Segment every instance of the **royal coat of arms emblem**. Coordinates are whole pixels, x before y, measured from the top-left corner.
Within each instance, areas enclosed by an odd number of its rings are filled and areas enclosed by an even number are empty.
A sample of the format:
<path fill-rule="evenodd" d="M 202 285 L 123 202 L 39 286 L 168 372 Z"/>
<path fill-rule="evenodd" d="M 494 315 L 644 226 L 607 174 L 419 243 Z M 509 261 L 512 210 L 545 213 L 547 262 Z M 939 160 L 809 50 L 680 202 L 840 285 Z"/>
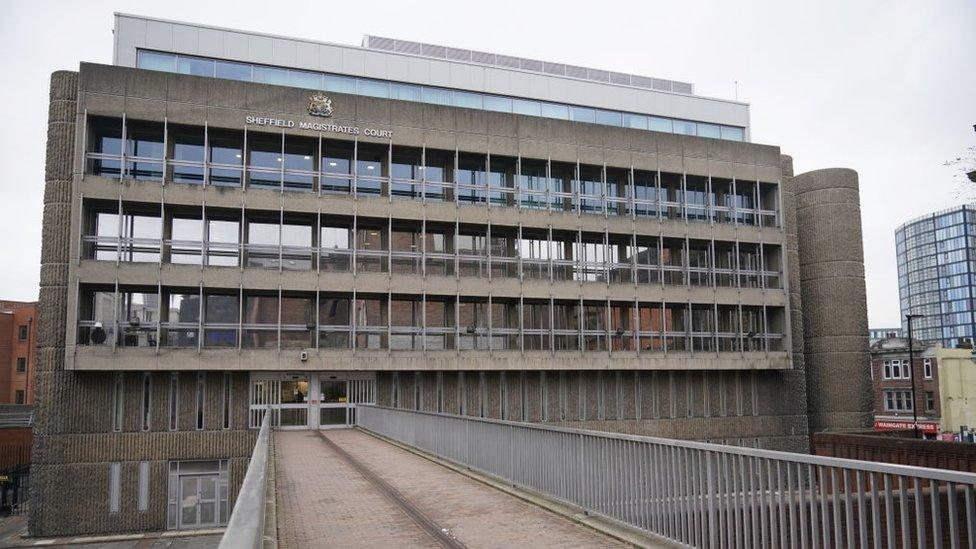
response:
<path fill-rule="evenodd" d="M 309 97 L 307 105 L 307 110 L 310 115 L 324 117 L 330 117 L 333 113 L 333 108 L 332 99 L 322 93 L 315 93 Z"/>

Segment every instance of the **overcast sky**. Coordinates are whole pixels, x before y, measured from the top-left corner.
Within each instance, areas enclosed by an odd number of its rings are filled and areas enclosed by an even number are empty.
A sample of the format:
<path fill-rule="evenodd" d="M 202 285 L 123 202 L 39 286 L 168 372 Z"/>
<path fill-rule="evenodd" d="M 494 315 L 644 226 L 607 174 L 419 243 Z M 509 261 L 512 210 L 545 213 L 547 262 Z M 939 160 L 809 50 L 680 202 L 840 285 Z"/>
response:
<path fill-rule="evenodd" d="M 368 33 L 692 82 L 700 95 L 732 98 L 737 80 L 739 99 L 751 103 L 752 141 L 777 145 L 794 157 L 796 173 L 824 167 L 849 167 L 859 171 L 870 325 L 881 327 L 900 323 L 893 229 L 910 218 L 973 199 L 957 169 L 942 165 L 976 144 L 976 1 L 942 1 L 770 1 L 702 2 L 600 1 L 383 2 L 193 1 L 140 2 L 124 1 L 5 1 L 0 20 L 0 229 L 0 298 L 32 300 L 37 298 L 38 286 L 49 73 L 59 69 L 77 70 L 80 61 L 111 63 L 113 15 L 117 11 L 355 45 Z"/>

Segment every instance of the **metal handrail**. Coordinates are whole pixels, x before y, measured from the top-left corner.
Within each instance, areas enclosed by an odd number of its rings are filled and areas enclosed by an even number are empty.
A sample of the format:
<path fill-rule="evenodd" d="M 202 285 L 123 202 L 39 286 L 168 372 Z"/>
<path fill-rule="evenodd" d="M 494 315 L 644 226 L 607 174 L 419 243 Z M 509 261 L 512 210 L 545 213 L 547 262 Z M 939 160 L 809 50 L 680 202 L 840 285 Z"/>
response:
<path fill-rule="evenodd" d="M 270 410 L 264 416 L 247 471 L 225 531 L 219 545 L 220 549 L 255 548 L 263 548 L 264 542 L 265 514 L 270 436 Z"/>
<path fill-rule="evenodd" d="M 870 536 L 876 548 L 884 539 L 889 547 L 897 545 L 927 547 L 945 535 L 951 547 L 976 546 L 976 474 L 946 470 L 642 436 L 374 406 L 360 406 L 356 418 L 358 426 L 521 487 L 643 531 L 650 535 L 697 547 L 779 546 L 814 547 L 866 546 Z"/>

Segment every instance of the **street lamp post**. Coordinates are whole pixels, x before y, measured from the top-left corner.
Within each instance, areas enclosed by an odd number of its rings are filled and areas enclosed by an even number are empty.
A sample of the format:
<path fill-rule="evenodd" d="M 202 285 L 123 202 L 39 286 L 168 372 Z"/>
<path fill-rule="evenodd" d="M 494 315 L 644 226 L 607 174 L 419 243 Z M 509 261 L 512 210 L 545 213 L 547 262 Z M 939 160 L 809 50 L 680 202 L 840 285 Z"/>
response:
<path fill-rule="evenodd" d="M 913 339 L 912 320 L 915 318 L 921 318 L 925 316 L 921 314 L 907 314 L 908 340 L 909 363 L 910 375 L 911 391 L 913 418 L 913 435 L 915 439 L 919 438 L 919 433 L 917 409 L 916 390 L 915 384 L 916 374 L 914 366 L 913 347 Z"/>

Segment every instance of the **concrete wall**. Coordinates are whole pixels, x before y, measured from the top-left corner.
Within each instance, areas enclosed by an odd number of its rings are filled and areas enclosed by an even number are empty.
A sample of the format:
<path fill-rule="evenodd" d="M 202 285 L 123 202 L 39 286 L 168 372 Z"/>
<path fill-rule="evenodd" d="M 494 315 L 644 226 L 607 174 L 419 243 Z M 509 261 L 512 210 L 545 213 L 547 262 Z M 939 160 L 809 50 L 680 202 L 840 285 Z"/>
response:
<path fill-rule="evenodd" d="M 811 433 L 826 430 L 857 430 L 871 426 L 873 405 L 869 365 L 862 237 L 857 173 L 848 169 L 822 169 L 794 176 L 791 183 L 796 199 L 796 225 L 799 259 L 799 281 L 803 307 L 804 353 Z"/>
<path fill-rule="evenodd" d="M 421 387 L 415 392 L 414 385 L 417 378 L 413 372 L 379 373 L 377 377 L 377 404 L 392 406 L 394 393 L 399 383 L 399 407 L 522 421 L 542 422 L 571 427 L 757 447 L 784 451 L 807 452 L 809 448 L 804 401 L 779 398 L 788 372 L 696 372 L 671 370 L 658 372 L 611 371 L 442 372 L 440 388 L 435 374 L 422 373 L 419 377 Z M 439 409 L 436 394 L 444 394 L 443 404 Z"/>
<path fill-rule="evenodd" d="M 69 309 L 68 288 L 69 239 L 71 214 L 72 157 L 75 147 L 78 87 L 78 73 L 62 71 L 52 74 L 51 84 L 42 247 L 36 409 L 31 478 L 31 501 L 28 525 L 32 536 L 51 536 L 86 533 L 161 530 L 166 528 L 167 465 L 170 460 L 229 459 L 231 506 L 244 474 L 256 433 L 246 428 L 247 374 L 233 375 L 233 412 L 231 429 L 220 430 L 222 374 L 207 375 L 204 430 L 196 430 L 188 406 L 182 406 L 184 416 L 178 430 L 170 431 L 167 414 L 168 373 L 153 376 L 151 404 L 152 416 L 149 432 L 141 430 L 141 373 L 125 376 L 123 424 L 120 432 L 111 431 L 113 374 L 105 373 L 77 373 L 64 370 L 65 331 Z M 120 513 L 112 513 L 108 510 L 110 462 L 122 462 Z M 137 511 L 139 461 L 150 462 L 149 511 Z M 194 376 L 183 376 L 183 402 L 192 402 Z"/>

